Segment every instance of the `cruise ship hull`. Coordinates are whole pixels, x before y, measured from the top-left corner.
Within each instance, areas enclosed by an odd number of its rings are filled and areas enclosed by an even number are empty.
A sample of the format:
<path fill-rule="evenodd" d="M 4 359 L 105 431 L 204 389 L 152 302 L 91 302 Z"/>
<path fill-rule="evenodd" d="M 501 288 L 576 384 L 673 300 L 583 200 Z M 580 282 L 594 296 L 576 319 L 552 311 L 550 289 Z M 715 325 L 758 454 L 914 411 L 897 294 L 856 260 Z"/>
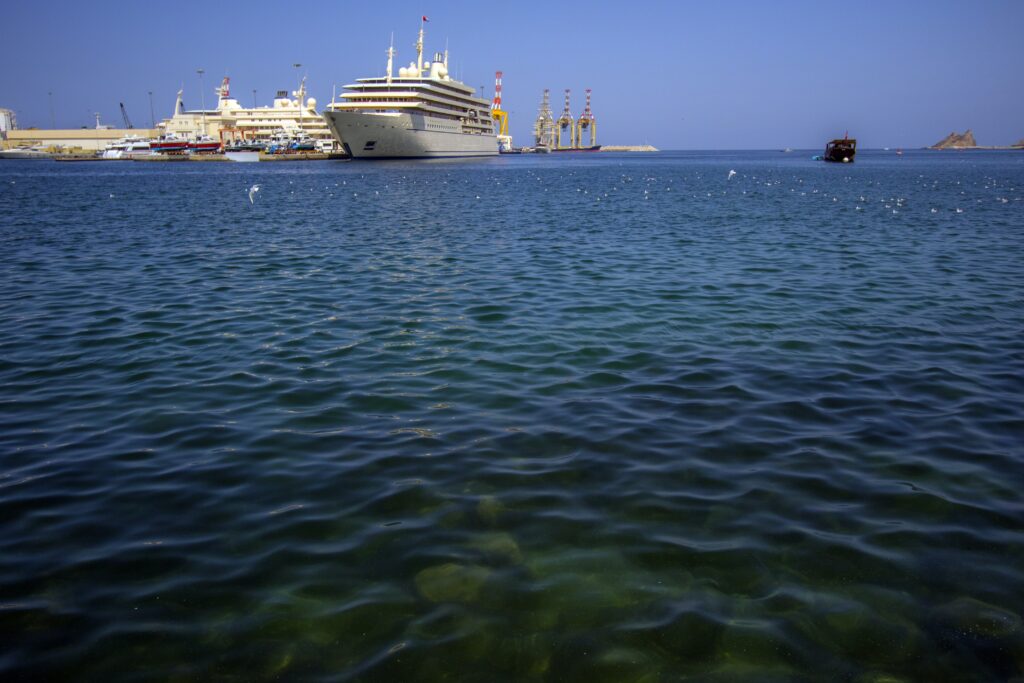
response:
<path fill-rule="evenodd" d="M 369 113 L 346 111 L 326 111 L 323 115 L 333 135 L 353 159 L 393 159 L 498 156 L 497 135 L 463 133 L 460 122 L 408 113 Z"/>

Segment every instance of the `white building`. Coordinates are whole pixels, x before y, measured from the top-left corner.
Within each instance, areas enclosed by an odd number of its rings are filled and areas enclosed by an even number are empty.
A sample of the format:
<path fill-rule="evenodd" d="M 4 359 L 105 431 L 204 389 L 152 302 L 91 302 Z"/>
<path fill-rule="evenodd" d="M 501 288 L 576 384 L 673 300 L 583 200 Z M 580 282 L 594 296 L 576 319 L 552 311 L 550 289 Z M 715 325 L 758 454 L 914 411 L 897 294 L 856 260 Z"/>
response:
<path fill-rule="evenodd" d="M 15 115 L 13 111 L 5 108 L 0 108 L 0 136 L 6 137 L 6 133 L 17 128 Z"/>

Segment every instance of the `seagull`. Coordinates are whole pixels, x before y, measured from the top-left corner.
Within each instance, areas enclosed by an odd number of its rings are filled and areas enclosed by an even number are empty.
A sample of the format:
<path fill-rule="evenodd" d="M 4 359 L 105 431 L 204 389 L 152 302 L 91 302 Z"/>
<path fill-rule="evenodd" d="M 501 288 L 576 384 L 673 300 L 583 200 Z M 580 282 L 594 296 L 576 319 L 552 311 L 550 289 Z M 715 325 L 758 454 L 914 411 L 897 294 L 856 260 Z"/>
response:
<path fill-rule="evenodd" d="M 250 201 L 250 204 L 254 204 L 254 199 L 256 195 L 260 190 L 260 186 L 258 184 L 254 184 L 249 188 L 248 193 L 248 197 Z"/>
<path fill-rule="evenodd" d="M 727 178 L 729 180 L 731 180 L 733 176 L 735 176 L 737 172 L 734 170 L 730 170 Z"/>

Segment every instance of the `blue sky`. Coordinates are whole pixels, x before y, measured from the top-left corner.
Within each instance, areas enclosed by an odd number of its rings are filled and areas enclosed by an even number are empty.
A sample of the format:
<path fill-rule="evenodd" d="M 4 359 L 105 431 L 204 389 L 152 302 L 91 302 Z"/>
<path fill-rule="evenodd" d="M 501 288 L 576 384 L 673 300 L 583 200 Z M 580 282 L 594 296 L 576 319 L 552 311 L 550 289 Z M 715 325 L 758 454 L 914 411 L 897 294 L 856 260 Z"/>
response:
<path fill-rule="evenodd" d="M 222 74 L 231 75 L 234 96 L 249 104 L 255 87 L 259 104 L 268 104 L 275 90 L 296 88 L 296 61 L 320 102 L 329 101 L 333 86 L 383 72 L 390 33 L 394 31 L 399 64 L 411 60 L 419 16 L 428 14 L 427 51 L 441 50 L 448 38 L 453 72 L 491 96 L 495 69 L 504 71 L 504 98 L 517 144 L 528 143 L 542 88 L 550 88 L 556 117 L 562 107 L 563 88 L 572 88 L 574 115 L 583 110 L 583 88 L 591 87 L 600 143 L 613 144 L 651 143 L 663 149 L 819 148 L 824 140 L 848 130 L 866 147 L 925 146 L 956 130 L 972 127 L 980 144 L 1008 144 L 1024 137 L 1024 93 L 1020 69 L 1024 61 L 1024 3 L 1018 0 L 845 2 L 814 1 L 714 2 L 433 2 L 421 1 L 290 3 L 270 0 L 142 2 L 32 2 L 9 0 L 4 4 L 4 62 L 0 69 L 0 106 L 15 109 L 22 127 L 51 125 L 48 92 L 52 92 L 58 127 L 92 125 L 94 110 L 108 123 L 120 123 L 118 103 L 123 101 L 137 127 L 150 123 L 149 91 L 153 91 L 157 120 L 170 114 L 177 89 L 184 84 L 187 107 L 200 105 L 200 82 L 195 69 L 204 67 L 207 104 Z"/>

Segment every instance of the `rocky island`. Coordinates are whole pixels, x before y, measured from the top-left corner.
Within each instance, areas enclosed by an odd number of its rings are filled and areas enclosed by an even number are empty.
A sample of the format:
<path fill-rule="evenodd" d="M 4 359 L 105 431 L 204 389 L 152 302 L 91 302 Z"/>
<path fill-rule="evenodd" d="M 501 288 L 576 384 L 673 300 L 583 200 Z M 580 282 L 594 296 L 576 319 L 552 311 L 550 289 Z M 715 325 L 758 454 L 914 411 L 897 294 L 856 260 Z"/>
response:
<path fill-rule="evenodd" d="M 973 134 L 972 130 L 968 129 L 965 133 L 959 134 L 954 131 L 931 147 L 931 149 L 957 149 L 976 148 L 977 144 Z"/>
<path fill-rule="evenodd" d="M 1024 139 L 1021 140 L 1008 146 L 979 146 L 974 137 L 972 130 L 968 129 L 962 134 L 952 132 L 944 138 L 927 149 L 941 150 L 948 149 L 964 150 L 968 149 L 989 150 L 1016 149 L 1024 149 Z"/>

